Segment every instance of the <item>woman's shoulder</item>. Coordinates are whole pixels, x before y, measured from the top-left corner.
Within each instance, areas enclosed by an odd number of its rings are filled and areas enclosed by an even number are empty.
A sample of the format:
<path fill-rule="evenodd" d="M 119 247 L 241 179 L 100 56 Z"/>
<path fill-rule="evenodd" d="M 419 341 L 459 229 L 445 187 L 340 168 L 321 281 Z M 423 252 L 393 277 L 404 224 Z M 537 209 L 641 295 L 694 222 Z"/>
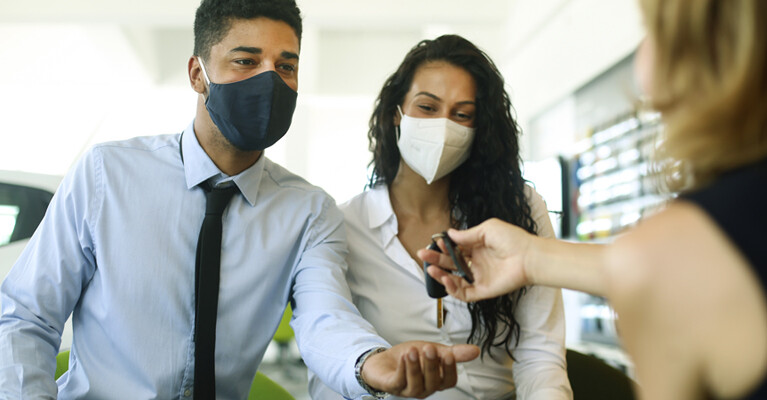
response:
<path fill-rule="evenodd" d="M 526 182 L 523 189 L 524 194 L 528 201 L 531 205 L 540 202 L 545 202 L 542 196 L 540 195 L 532 184 L 528 182 Z"/>
<path fill-rule="evenodd" d="M 345 214 L 347 211 L 356 213 L 371 208 L 381 206 L 379 205 L 381 197 L 386 197 L 388 200 L 388 192 L 385 186 L 378 186 L 366 189 L 338 205 L 339 207 Z"/>
<path fill-rule="evenodd" d="M 338 206 L 344 214 L 344 217 L 347 227 L 357 227 L 361 229 L 367 229 L 381 225 L 389 219 L 393 213 L 388 195 L 388 191 L 385 185 L 381 185 L 367 189 Z"/>
<path fill-rule="evenodd" d="M 540 237 L 556 237 L 555 233 L 549 214 L 548 205 L 544 199 L 535 189 L 532 185 L 526 183 L 524 189 L 524 194 L 530 209 L 531 216 L 537 225 L 537 232 Z"/>
<path fill-rule="evenodd" d="M 637 226 L 618 236 L 608 254 L 612 265 L 640 264 L 629 267 L 643 266 L 643 269 L 654 273 L 666 271 L 670 268 L 687 272 L 700 271 L 702 267 L 712 264 L 712 260 L 727 261 L 728 266 L 735 263 L 742 264 L 746 262 L 737 249 L 712 219 L 701 208 L 686 202 L 674 201 L 661 211 L 641 221 Z M 718 268 L 713 264 L 711 269 Z"/>
<path fill-rule="evenodd" d="M 677 293 L 681 294 L 686 291 L 697 292 L 697 285 L 703 284 L 702 280 L 710 273 L 733 271 L 723 265 L 744 264 L 745 260 L 739 254 L 733 245 L 710 218 L 703 211 L 691 204 L 683 202 L 672 202 L 663 210 L 654 215 L 643 220 L 637 226 L 618 236 L 607 252 L 606 268 L 609 276 L 615 280 L 611 283 L 622 285 L 618 291 L 630 290 L 635 285 L 637 289 L 648 285 L 659 289 L 666 285 L 657 285 L 662 282 L 679 285 Z"/>
<path fill-rule="evenodd" d="M 526 183 L 524 187 L 524 194 L 528 204 L 531 210 L 531 214 L 534 218 L 541 215 L 548 215 L 548 206 L 545 200 L 542 195 L 538 193 L 536 189 L 530 184 Z"/>

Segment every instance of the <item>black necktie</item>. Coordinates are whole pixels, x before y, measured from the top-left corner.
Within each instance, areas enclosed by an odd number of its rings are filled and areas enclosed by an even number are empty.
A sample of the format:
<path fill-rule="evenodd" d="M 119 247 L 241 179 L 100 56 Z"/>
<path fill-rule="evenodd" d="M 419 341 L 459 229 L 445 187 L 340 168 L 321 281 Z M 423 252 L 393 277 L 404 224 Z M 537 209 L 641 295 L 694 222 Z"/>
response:
<path fill-rule="evenodd" d="M 214 364 L 216 329 L 216 318 L 218 301 L 222 228 L 222 214 L 233 195 L 238 189 L 233 185 L 226 188 L 206 190 L 206 211 L 197 243 L 195 284 L 196 292 L 195 343 L 194 391 L 194 400 L 215 399 L 215 371 Z"/>

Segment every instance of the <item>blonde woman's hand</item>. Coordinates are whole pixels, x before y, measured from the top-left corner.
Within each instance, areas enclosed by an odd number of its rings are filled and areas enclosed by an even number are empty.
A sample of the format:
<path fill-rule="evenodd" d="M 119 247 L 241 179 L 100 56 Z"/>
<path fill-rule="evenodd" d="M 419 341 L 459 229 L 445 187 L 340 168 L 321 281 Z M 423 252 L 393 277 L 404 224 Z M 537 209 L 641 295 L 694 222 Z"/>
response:
<path fill-rule="evenodd" d="M 471 302 L 500 296 L 530 284 L 529 278 L 525 267 L 531 244 L 535 237 L 520 228 L 497 219 L 490 219 L 472 228 L 464 231 L 450 229 L 447 234 L 461 248 L 467 264 L 473 273 L 474 281 L 472 285 L 461 277 L 451 274 L 456 268 L 445 250 L 444 243 L 440 240 L 439 245 L 443 253 L 425 249 L 418 250 L 418 256 L 430 265 L 427 272 L 443 284 L 449 294 L 464 301 Z"/>

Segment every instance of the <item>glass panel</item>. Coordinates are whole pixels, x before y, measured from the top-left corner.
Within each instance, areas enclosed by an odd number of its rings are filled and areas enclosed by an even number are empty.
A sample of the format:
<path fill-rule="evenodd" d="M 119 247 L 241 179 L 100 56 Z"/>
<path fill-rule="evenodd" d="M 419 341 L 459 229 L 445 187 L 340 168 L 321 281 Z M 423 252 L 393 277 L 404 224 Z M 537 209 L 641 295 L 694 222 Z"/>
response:
<path fill-rule="evenodd" d="M 53 194 L 47 191 L 35 188 L 0 182 L 0 227 L 0 246 L 30 238 L 44 216 Z"/>
<path fill-rule="evenodd" d="M 0 246 L 4 245 L 10 242 L 12 234 L 14 230 L 20 209 L 18 206 L 10 205 L 4 205 L 0 204 Z"/>

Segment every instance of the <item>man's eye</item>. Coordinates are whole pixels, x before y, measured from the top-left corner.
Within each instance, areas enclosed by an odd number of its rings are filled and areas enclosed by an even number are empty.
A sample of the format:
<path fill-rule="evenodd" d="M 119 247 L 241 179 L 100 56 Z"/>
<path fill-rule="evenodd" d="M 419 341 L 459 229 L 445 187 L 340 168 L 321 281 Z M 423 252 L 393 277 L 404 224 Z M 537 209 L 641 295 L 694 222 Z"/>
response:
<path fill-rule="evenodd" d="M 288 72 L 293 72 L 296 70 L 296 66 L 295 66 L 291 64 L 282 64 L 278 67 L 282 70 Z"/>
<path fill-rule="evenodd" d="M 255 61 L 251 59 L 239 59 L 234 61 L 236 62 L 235 63 L 242 65 L 255 65 Z"/>

